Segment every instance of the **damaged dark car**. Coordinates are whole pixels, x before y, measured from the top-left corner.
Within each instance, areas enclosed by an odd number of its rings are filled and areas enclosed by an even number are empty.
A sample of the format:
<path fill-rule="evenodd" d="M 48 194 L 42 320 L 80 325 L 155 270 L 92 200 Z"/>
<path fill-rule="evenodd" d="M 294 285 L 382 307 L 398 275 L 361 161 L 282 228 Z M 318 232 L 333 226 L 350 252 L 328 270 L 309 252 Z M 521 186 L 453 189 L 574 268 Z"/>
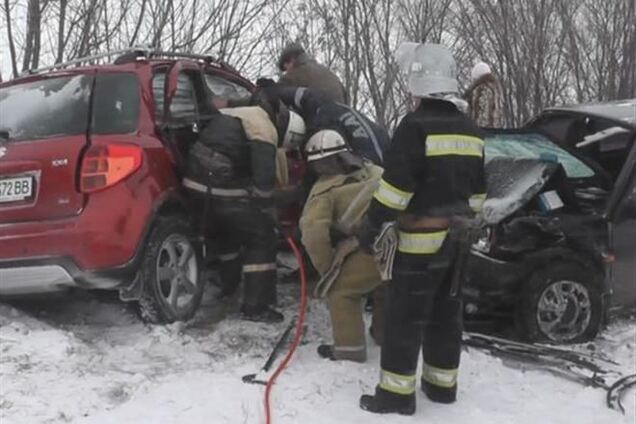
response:
<path fill-rule="evenodd" d="M 636 304 L 636 145 L 634 141 L 636 130 L 635 101 L 630 101 L 626 117 L 606 109 L 593 113 L 588 109 L 560 109 L 558 113 L 548 110 L 522 130 L 492 130 L 486 140 L 486 169 L 488 181 L 488 198 L 484 206 L 484 218 L 488 226 L 481 239 L 473 245 L 464 292 L 466 318 L 475 321 L 496 318 L 512 319 L 520 336 L 526 340 L 559 343 L 575 343 L 593 339 L 611 311 Z M 588 133 L 578 130 L 576 136 L 568 126 L 573 122 L 585 123 Z"/>

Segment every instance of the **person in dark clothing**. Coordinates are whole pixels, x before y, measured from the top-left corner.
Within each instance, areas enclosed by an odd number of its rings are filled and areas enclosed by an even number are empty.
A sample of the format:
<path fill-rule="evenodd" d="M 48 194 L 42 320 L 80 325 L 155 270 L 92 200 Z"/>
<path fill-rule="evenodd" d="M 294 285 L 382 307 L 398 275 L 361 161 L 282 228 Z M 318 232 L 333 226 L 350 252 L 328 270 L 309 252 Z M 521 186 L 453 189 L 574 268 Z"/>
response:
<path fill-rule="evenodd" d="M 330 100 L 346 104 L 347 102 L 345 89 L 340 80 L 333 72 L 326 67 L 318 63 L 306 53 L 303 47 L 297 43 L 291 43 L 282 50 L 278 63 L 279 69 L 285 73 L 279 80 L 279 84 L 303 87 L 308 87 L 318 91 Z"/>
<path fill-rule="evenodd" d="M 321 130 L 335 130 L 345 139 L 354 153 L 369 160 L 375 164 L 381 166 L 384 159 L 384 154 L 390 143 L 390 138 L 386 130 L 370 120 L 350 106 L 332 101 L 317 91 L 310 88 L 275 85 L 265 89 L 270 95 L 279 99 L 289 108 L 294 108 L 303 118 L 307 126 L 307 132 L 309 136 Z"/>
<path fill-rule="evenodd" d="M 288 138 L 292 113 L 277 109 L 268 111 L 259 106 L 248 106 L 221 110 L 213 115 L 189 153 L 183 185 L 197 195 L 201 201 L 205 217 L 220 230 L 216 235 L 221 250 L 219 271 L 223 294 L 229 295 L 235 291 L 240 282 L 242 272 L 244 283 L 244 293 L 241 311 L 244 319 L 268 322 L 280 322 L 284 316 L 273 308 L 276 301 L 276 223 L 273 193 L 277 182 L 286 177 L 286 167 L 282 162 L 277 147 Z"/>
<path fill-rule="evenodd" d="M 453 223 L 459 217 L 471 218 L 479 210 L 485 197 L 484 162 L 484 143 L 480 129 L 458 109 L 454 100 L 457 95 L 457 82 L 455 78 L 455 61 L 447 49 L 437 44 L 419 44 L 411 51 L 409 60 L 402 64 L 409 72 L 408 86 L 415 105 L 414 110 L 405 116 L 397 128 L 385 160 L 385 171 L 358 236 L 362 247 L 370 250 L 384 223 L 397 222 L 398 242 L 387 297 L 384 338 L 381 354 L 381 376 L 374 395 L 363 395 L 360 400 L 360 408 L 375 413 L 395 413 L 411 415 L 415 410 L 416 371 L 420 349 L 423 357 L 422 389 L 433 402 L 448 403 L 455 401 L 457 389 L 457 373 L 460 359 L 462 324 L 462 306 L 459 287 L 453 287 L 453 267 L 457 262 L 459 245 L 453 235 L 457 233 Z"/>

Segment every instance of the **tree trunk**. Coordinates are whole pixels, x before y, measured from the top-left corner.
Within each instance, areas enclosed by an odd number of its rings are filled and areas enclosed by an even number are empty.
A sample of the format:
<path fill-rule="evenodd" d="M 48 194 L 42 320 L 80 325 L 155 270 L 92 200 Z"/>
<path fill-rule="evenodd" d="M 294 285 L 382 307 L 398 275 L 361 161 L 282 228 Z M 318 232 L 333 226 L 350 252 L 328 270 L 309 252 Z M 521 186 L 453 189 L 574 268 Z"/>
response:
<path fill-rule="evenodd" d="M 22 68 L 22 72 L 29 70 L 32 62 L 32 58 L 34 55 L 34 44 L 36 32 L 39 32 L 39 17 L 40 9 L 39 0 L 29 0 L 27 10 L 27 30 L 25 40 L 25 44 Z"/>
<path fill-rule="evenodd" d="M 41 17 L 43 8 L 47 6 L 41 5 L 39 0 L 34 2 L 37 4 L 34 7 L 35 16 L 34 19 L 35 29 L 33 32 L 33 51 L 31 61 L 31 68 L 38 68 L 39 64 L 41 45 Z"/>
<path fill-rule="evenodd" d="M 65 45 L 65 32 L 66 16 L 66 12 L 68 0 L 60 0 L 59 21 L 58 25 L 57 44 L 57 51 L 55 63 L 61 63 L 63 60 Z"/>
<path fill-rule="evenodd" d="M 14 79 L 18 77 L 17 59 L 16 56 L 15 46 L 13 38 L 12 28 L 11 21 L 9 0 L 5 0 L 4 2 L 6 18 L 7 26 L 7 32 L 10 55 L 13 75 Z"/>

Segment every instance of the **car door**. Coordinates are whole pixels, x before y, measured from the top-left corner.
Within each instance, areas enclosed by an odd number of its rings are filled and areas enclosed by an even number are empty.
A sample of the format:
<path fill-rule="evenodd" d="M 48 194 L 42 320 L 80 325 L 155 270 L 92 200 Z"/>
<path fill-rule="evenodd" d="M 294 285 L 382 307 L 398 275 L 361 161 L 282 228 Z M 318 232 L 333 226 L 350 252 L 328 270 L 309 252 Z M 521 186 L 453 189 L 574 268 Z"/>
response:
<path fill-rule="evenodd" d="M 176 62 L 170 69 L 163 72 L 156 73 L 153 79 L 153 90 L 157 93 L 163 88 L 165 93 L 162 101 L 156 101 L 157 112 L 163 108 L 160 126 L 163 130 L 165 138 L 170 144 L 178 164 L 182 164 L 185 157 L 192 144 L 198 139 L 200 130 L 212 112 L 211 100 L 206 89 L 202 74 L 198 65 L 191 63 Z"/>
<path fill-rule="evenodd" d="M 610 283 L 613 290 L 612 301 L 612 307 L 622 307 L 636 305 L 636 145 L 633 145 L 631 151 L 619 176 L 609 201 L 606 216 L 609 222 L 610 234 L 610 248 L 615 258 L 610 268 Z"/>

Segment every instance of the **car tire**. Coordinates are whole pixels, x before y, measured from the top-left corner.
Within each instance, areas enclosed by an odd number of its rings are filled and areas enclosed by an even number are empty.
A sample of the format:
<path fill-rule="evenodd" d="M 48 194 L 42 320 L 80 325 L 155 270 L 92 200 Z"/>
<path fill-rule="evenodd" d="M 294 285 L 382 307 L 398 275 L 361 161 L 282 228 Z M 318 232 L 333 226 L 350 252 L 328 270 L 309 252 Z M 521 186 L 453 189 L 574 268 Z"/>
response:
<path fill-rule="evenodd" d="M 170 323 L 177 321 L 186 321 L 192 318 L 200 305 L 204 289 L 204 285 L 200 275 L 200 267 L 202 263 L 198 250 L 193 242 L 193 238 L 191 226 L 185 218 L 178 216 L 169 216 L 160 218 L 152 230 L 144 254 L 140 271 L 143 287 L 143 293 L 138 303 L 141 317 L 144 321 L 157 324 Z"/>
<path fill-rule="evenodd" d="M 581 343 L 593 339 L 598 332 L 602 321 L 603 309 L 602 293 L 599 274 L 577 263 L 569 262 L 555 262 L 534 273 L 522 288 L 516 318 L 516 326 L 522 339 L 531 342 L 545 342 L 559 344 Z"/>

